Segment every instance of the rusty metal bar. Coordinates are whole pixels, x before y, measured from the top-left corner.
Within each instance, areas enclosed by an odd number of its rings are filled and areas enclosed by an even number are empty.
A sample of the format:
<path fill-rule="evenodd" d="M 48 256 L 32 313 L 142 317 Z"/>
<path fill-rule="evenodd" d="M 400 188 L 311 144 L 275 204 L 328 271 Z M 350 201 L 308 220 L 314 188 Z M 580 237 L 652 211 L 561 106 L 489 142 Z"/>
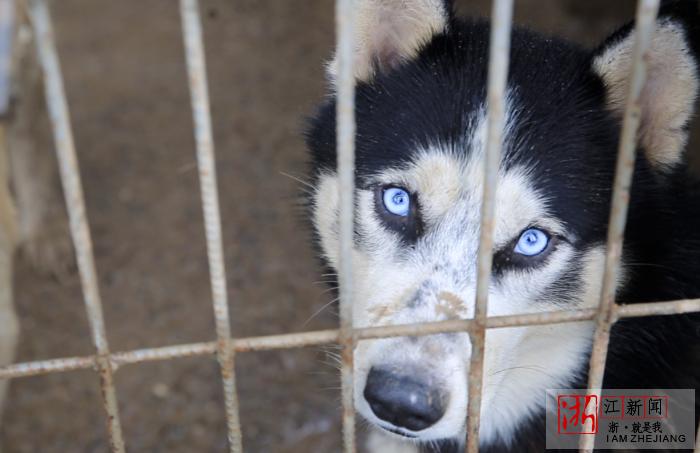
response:
<path fill-rule="evenodd" d="M 486 317 L 493 256 L 492 252 L 494 240 L 493 236 L 496 204 L 496 194 L 506 115 L 506 96 L 513 8 L 513 0 L 493 0 L 492 11 L 487 96 L 487 137 L 484 155 L 484 175 L 481 211 L 480 236 L 477 266 L 477 278 L 474 323 L 475 328 L 470 331 L 472 349 L 468 381 L 467 440 L 466 449 L 467 453 L 477 453 L 479 446 L 479 427 L 483 377 Z"/>
<path fill-rule="evenodd" d="M 342 411 L 343 429 L 343 444 L 345 453 L 356 452 L 355 429 L 355 419 L 353 393 L 354 342 L 353 335 L 353 248 L 354 222 L 355 101 L 355 83 L 353 65 L 354 46 L 353 39 L 355 7 L 354 0 L 337 0 L 335 13 L 338 69 L 336 84 L 337 92 L 336 119 L 337 128 L 336 132 L 338 176 L 339 181 L 340 243 L 338 274 L 339 280 L 340 320 L 341 370 Z"/>
<path fill-rule="evenodd" d="M 232 453 L 242 453 L 242 436 L 240 427 L 238 398 L 236 388 L 234 353 L 232 344 L 221 227 L 212 129 L 203 40 L 198 0 L 181 0 L 180 9 L 183 26 L 183 34 L 191 97 L 199 174 L 201 190 L 213 304 L 217 338 L 217 353 L 223 385 L 228 433 L 229 448 Z"/>
<path fill-rule="evenodd" d="M 60 65 L 57 54 L 49 12 L 45 0 L 31 0 L 31 15 L 35 29 L 37 50 L 44 77 L 47 106 L 52 126 L 63 188 L 68 210 L 72 238 L 74 243 L 86 310 L 93 340 L 96 349 L 95 364 L 99 373 L 104 407 L 108 415 L 108 427 L 111 450 L 116 453 L 123 453 L 125 449 L 119 416 L 112 367 L 109 357 L 110 353 L 106 334 L 90 233 L 86 213 L 81 181 Z"/>
<path fill-rule="evenodd" d="M 117 352 L 112 354 L 111 358 L 115 370 L 118 370 L 123 365 L 174 359 L 179 358 L 217 354 L 217 348 L 218 344 L 215 340 L 209 342 L 205 342 L 153 348 L 141 349 L 124 352 Z"/>
<path fill-rule="evenodd" d="M 95 368 L 95 356 L 87 356 L 85 357 L 71 357 L 56 359 L 27 362 L 8 365 L 0 368 L 0 379 L 38 376 L 62 372 Z"/>
<path fill-rule="evenodd" d="M 252 352 L 295 348 L 338 343 L 340 334 L 338 329 L 325 330 L 232 339 L 233 347 L 236 352 Z M 211 355 L 217 353 L 217 342 L 205 342 L 135 350 L 112 353 L 110 357 L 115 370 L 124 365 L 196 356 Z M 355 341 L 370 339 L 404 336 L 413 336 L 470 331 L 474 321 L 469 319 L 361 328 L 355 329 Z M 590 309 L 582 309 L 490 317 L 486 318 L 486 328 L 491 329 L 587 321 L 595 319 L 598 310 Z M 95 356 L 87 356 L 27 362 L 0 367 L 0 378 L 17 378 L 83 369 L 88 369 L 95 366 Z M 632 305 L 616 306 L 615 320 L 628 317 L 639 317 L 659 315 L 670 315 L 694 312 L 700 312 L 700 299 L 646 303 Z"/>
<path fill-rule="evenodd" d="M 333 343 L 338 343 L 340 339 L 340 330 L 333 329 L 298 333 L 284 334 L 247 338 L 235 339 L 234 346 L 237 352 L 249 352 L 303 347 Z"/>
<path fill-rule="evenodd" d="M 621 318 L 632 317 L 640 317 L 662 315 L 670 315 L 694 312 L 700 312 L 700 299 L 685 299 L 666 302 L 655 302 L 624 305 L 614 305 L 614 314 L 613 318 L 617 320 Z"/>
<path fill-rule="evenodd" d="M 659 0 L 639 0 L 636 14 L 634 47 L 632 56 L 630 77 L 618 155 L 613 191 L 607 242 L 603 282 L 590 362 L 588 392 L 598 393 L 602 386 L 611 328 L 615 314 L 614 305 L 629 201 L 630 189 L 632 182 L 637 144 L 637 136 L 641 118 L 641 107 L 640 98 L 646 80 L 647 70 L 646 55 L 651 46 L 654 29 L 659 7 Z M 594 436 L 581 436 L 580 447 L 582 452 L 592 452 L 594 445 Z"/>

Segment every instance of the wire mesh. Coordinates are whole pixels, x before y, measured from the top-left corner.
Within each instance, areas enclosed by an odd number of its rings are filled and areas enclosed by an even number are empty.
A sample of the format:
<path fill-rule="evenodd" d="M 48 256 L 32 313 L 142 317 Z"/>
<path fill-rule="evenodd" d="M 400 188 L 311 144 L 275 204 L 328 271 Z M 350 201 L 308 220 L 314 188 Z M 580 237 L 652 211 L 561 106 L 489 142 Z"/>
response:
<path fill-rule="evenodd" d="M 343 401 L 343 441 L 346 451 L 355 452 L 355 434 L 352 386 L 353 378 L 353 347 L 357 340 L 454 332 L 468 332 L 472 340 L 473 351 L 470 369 L 467 450 L 478 452 L 478 435 L 485 329 L 573 322 L 595 321 L 596 328 L 588 389 L 600 390 L 611 326 L 620 318 L 700 312 L 700 299 L 617 306 L 614 300 L 632 173 L 640 108 L 638 98 L 645 75 L 644 55 L 651 41 L 659 0 L 639 0 L 636 39 L 629 95 L 625 115 L 612 203 L 604 280 L 599 308 L 487 317 L 488 282 L 491 270 L 495 183 L 497 178 L 502 137 L 513 1 L 494 0 L 488 92 L 488 139 L 485 157 L 485 185 L 483 197 L 475 318 L 415 324 L 360 328 L 352 327 L 352 276 L 354 156 L 355 119 L 354 114 L 353 40 L 354 0 L 336 0 L 338 59 L 337 134 L 341 208 L 340 329 L 232 339 L 228 305 L 214 154 L 201 25 L 197 0 L 181 0 L 180 5 L 191 96 L 216 328 L 216 341 L 151 348 L 112 353 L 108 346 L 90 236 L 68 110 L 49 14 L 45 0 L 32 0 L 32 20 L 37 39 L 37 50 L 44 75 L 47 103 L 54 135 L 87 312 L 96 353 L 89 356 L 26 362 L 0 367 L 0 378 L 14 378 L 93 368 L 99 372 L 108 419 L 110 448 L 114 452 L 125 452 L 114 384 L 114 372 L 124 365 L 194 356 L 215 356 L 219 360 L 224 391 L 230 450 L 241 453 L 242 446 L 236 389 L 234 359 L 236 353 L 302 347 L 339 342 L 343 347 L 342 387 Z M 591 445 L 581 444 L 582 451 L 590 451 Z M 695 453 L 700 453 L 700 435 Z"/>
<path fill-rule="evenodd" d="M 238 353 L 309 347 L 339 342 L 340 334 L 339 328 L 295 333 L 250 337 L 232 338 L 232 349 Z M 473 319 L 456 319 L 445 321 L 360 328 L 353 329 L 354 341 L 370 339 L 409 336 L 418 336 L 445 333 L 470 332 L 474 323 Z M 152 348 L 147 348 L 113 353 L 109 356 L 115 371 L 124 365 L 197 356 L 215 355 L 217 351 L 217 343 L 213 341 Z M 490 329 L 589 321 L 594 320 L 597 314 L 597 309 L 578 309 L 535 313 L 486 317 L 485 328 Z M 92 368 L 95 362 L 95 356 L 83 356 L 25 362 L 0 367 L 0 379 L 25 377 Z M 700 311 L 700 298 L 670 302 L 660 302 L 615 306 L 614 319 L 660 315 L 673 315 Z"/>

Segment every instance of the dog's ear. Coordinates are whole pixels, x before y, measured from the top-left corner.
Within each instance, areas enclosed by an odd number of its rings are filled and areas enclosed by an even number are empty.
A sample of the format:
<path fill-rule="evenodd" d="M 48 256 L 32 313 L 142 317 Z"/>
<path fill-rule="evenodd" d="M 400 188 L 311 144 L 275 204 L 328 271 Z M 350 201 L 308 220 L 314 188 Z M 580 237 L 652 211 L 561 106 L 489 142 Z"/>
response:
<path fill-rule="evenodd" d="M 642 115 L 639 136 L 640 143 L 649 162 L 660 171 L 667 170 L 682 161 L 684 148 L 687 140 L 688 123 L 692 116 L 699 85 L 698 59 L 698 2 L 694 0 L 673 0 L 662 2 L 650 49 L 646 57 L 648 66 L 647 78 L 641 94 Z M 631 23 L 611 36 L 595 51 L 592 63 L 594 72 L 601 77 L 605 85 L 608 107 L 620 117 L 624 114 L 635 35 L 634 27 Z"/>
<path fill-rule="evenodd" d="M 452 0 L 356 0 L 355 5 L 354 50 L 354 74 L 359 81 L 368 81 L 378 71 L 387 71 L 403 61 L 415 56 L 416 52 L 435 35 L 447 29 L 452 12 Z M 335 57 L 327 66 L 329 78 L 334 82 L 337 74 L 337 61 Z"/>

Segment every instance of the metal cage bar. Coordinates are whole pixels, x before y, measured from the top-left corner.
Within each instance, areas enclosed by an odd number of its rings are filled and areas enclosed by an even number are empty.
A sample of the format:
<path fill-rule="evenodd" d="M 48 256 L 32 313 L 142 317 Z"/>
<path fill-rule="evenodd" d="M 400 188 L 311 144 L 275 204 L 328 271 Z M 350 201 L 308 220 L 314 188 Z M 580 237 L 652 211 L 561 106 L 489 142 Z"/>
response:
<path fill-rule="evenodd" d="M 10 107 L 10 102 L 11 94 L 10 89 L 12 60 L 13 56 L 14 37 L 16 25 L 15 18 L 15 0 L 6 0 L 0 3 L 0 118 L 5 117 Z"/>
<path fill-rule="evenodd" d="M 216 348 L 223 386 L 229 445 L 231 453 L 242 453 L 242 437 L 239 418 L 239 409 L 235 375 L 234 350 L 231 346 L 232 342 L 220 216 L 213 137 L 202 31 L 198 0 L 181 0 L 180 5 L 186 61 L 189 79 L 201 194 L 205 227 L 208 260 L 217 339 Z"/>
<path fill-rule="evenodd" d="M 477 453 L 479 448 L 479 432 L 484 360 L 487 310 L 493 258 L 494 228 L 496 205 L 496 195 L 506 115 L 506 94 L 510 52 L 510 43 L 513 8 L 513 0 L 494 0 L 493 4 L 491 25 L 487 95 L 487 137 L 484 158 L 484 177 L 481 209 L 480 238 L 477 261 L 477 276 L 474 321 L 470 336 L 472 348 L 468 381 L 467 436 L 466 449 L 467 453 Z"/>
<path fill-rule="evenodd" d="M 589 392 L 599 393 L 602 386 L 611 328 L 614 322 L 615 293 L 617 286 L 632 181 L 637 147 L 638 132 L 641 121 L 641 96 L 647 76 L 647 60 L 646 55 L 651 46 L 660 0 L 639 0 L 637 6 L 634 46 L 632 55 L 630 76 L 613 189 L 605 259 L 604 273 L 590 363 L 588 386 Z M 595 436 L 581 436 L 580 445 L 582 451 L 593 451 Z"/>
<path fill-rule="evenodd" d="M 355 452 L 355 435 L 352 387 L 353 375 L 352 350 L 358 340 L 467 331 L 472 339 L 473 351 L 470 369 L 467 449 L 469 453 L 478 451 L 478 429 L 482 379 L 485 329 L 570 322 L 595 321 L 596 328 L 588 389 L 596 390 L 601 388 L 611 324 L 622 318 L 700 312 L 700 299 L 621 305 L 614 303 L 614 292 L 619 266 L 633 167 L 640 110 L 638 99 L 645 76 L 644 55 L 650 44 L 660 0 L 639 0 L 632 74 L 620 145 L 611 211 L 604 279 L 599 307 L 583 309 L 491 317 L 487 316 L 488 283 L 492 259 L 494 204 L 502 140 L 513 0 L 494 0 L 489 70 L 488 105 L 488 138 L 486 150 L 476 297 L 474 318 L 354 329 L 352 325 L 352 275 L 354 156 L 355 135 L 353 50 L 354 0 L 336 0 L 338 78 L 337 135 L 341 209 L 340 280 L 341 320 L 339 329 L 232 339 L 227 295 L 212 133 L 201 26 L 197 0 L 180 0 L 186 58 L 190 85 L 217 339 L 213 341 L 111 353 L 107 343 L 90 236 L 62 78 L 45 0 L 32 0 L 32 18 L 37 36 L 37 49 L 44 74 L 47 102 L 54 134 L 87 311 L 96 355 L 19 363 L 0 367 L 0 379 L 34 376 L 73 370 L 95 368 L 100 372 L 104 406 L 107 412 L 111 448 L 113 452 L 125 452 L 118 414 L 113 374 L 122 365 L 194 356 L 215 355 L 219 360 L 224 391 L 231 452 L 242 452 L 234 367 L 234 353 L 292 348 L 335 343 L 343 345 L 342 387 L 343 397 L 343 441 L 346 451 Z M 581 443 L 582 451 L 589 451 L 592 446 Z M 700 453 L 700 430 L 695 451 Z"/>
<path fill-rule="evenodd" d="M 250 352 L 308 347 L 339 342 L 340 332 L 336 329 L 232 339 L 233 347 L 236 352 Z M 217 350 L 217 342 L 206 342 L 142 349 L 113 353 L 110 357 L 115 370 L 124 365 L 196 356 L 213 355 Z M 426 335 L 470 331 L 473 320 L 466 319 L 436 322 L 363 328 L 354 329 L 355 340 L 392 337 Z M 597 314 L 597 309 L 580 309 L 516 315 L 486 317 L 486 328 L 491 329 L 570 322 L 592 321 Z M 0 367 L 0 379 L 29 377 L 92 368 L 95 364 L 96 356 L 86 356 L 19 363 Z M 700 298 L 670 302 L 655 302 L 615 307 L 615 319 L 661 315 L 671 315 L 700 311 Z"/>
<path fill-rule="evenodd" d="M 338 343 L 340 334 L 338 329 L 325 330 L 232 339 L 232 347 L 237 352 L 251 352 L 308 347 L 334 343 Z M 112 353 L 110 357 L 115 371 L 124 365 L 196 356 L 213 355 L 217 353 L 217 343 L 213 341 L 142 349 Z M 472 329 L 473 319 L 459 319 L 446 321 L 361 328 L 354 329 L 354 340 L 409 336 L 417 336 L 444 333 L 468 332 Z M 597 309 L 583 309 L 487 317 L 485 323 L 487 329 L 491 329 L 573 322 L 590 321 L 596 319 Z M 94 366 L 96 356 L 83 356 L 18 363 L 0 367 L 0 379 L 28 377 L 82 369 L 88 369 Z M 614 319 L 657 315 L 673 315 L 700 311 L 700 299 L 691 299 L 672 302 L 657 302 L 616 306 Z"/>
<path fill-rule="evenodd" d="M 341 355 L 341 378 L 343 441 L 345 452 L 352 453 L 356 451 L 353 391 L 354 344 L 353 331 L 353 263 L 354 219 L 355 129 L 355 83 L 353 63 L 354 49 L 353 37 L 355 8 L 355 0 L 336 0 L 336 19 L 338 76 L 337 74 L 336 136 L 340 223 L 339 237 L 340 241 L 338 279 L 339 277 L 340 329 L 339 342 L 342 348 Z"/>
<path fill-rule="evenodd" d="M 69 216 L 71 236 L 74 244 L 85 304 L 92 337 L 97 353 L 94 359 L 94 364 L 99 373 L 103 403 L 108 416 L 108 430 L 112 451 L 119 453 L 124 452 L 124 443 L 120 421 L 109 348 L 107 339 L 90 234 L 87 218 L 81 181 L 60 65 L 58 59 L 48 7 L 44 0 L 31 0 L 31 18 L 34 24 L 38 57 L 44 76 L 44 86 L 48 110 L 53 131 L 61 178 Z"/>

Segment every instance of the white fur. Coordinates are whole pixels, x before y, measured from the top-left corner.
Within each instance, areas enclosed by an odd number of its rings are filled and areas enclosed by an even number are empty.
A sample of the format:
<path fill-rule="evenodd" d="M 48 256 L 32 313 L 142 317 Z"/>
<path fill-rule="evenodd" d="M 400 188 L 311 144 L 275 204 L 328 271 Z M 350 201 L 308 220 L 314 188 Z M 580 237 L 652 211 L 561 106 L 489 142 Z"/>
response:
<path fill-rule="evenodd" d="M 419 447 L 414 443 L 410 442 L 405 439 L 399 439 L 383 431 L 374 428 L 368 435 L 366 446 L 367 450 L 371 452 L 392 453 L 419 453 Z"/>

